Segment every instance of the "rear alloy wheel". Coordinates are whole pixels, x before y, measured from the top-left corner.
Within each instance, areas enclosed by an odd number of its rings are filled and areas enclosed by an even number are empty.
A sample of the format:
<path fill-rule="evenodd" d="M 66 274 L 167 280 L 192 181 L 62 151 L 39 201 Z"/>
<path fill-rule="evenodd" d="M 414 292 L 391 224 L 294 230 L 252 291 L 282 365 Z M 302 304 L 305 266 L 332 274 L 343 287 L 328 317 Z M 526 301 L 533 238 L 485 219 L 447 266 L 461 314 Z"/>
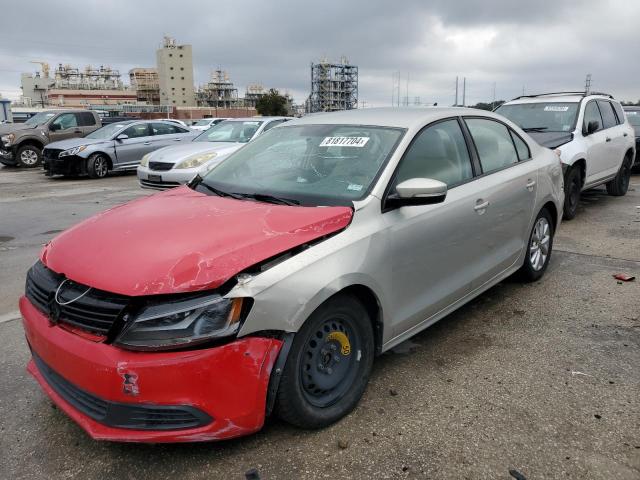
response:
<path fill-rule="evenodd" d="M 350 295 L 337 295 L 318 307 L 295 336 L 284 368 L 278 392 L 276 409 L 280 418 L 294 425 L 305 428 L 320 428 L 330 425 L 348 414 L 357 404 L 365 390 L 372 367 L 374 352 L 374 341 L 371 323 L 368 313 L 359 300 Z"/>
<path fill-rule="evenodd" d="M 104 155 L 100 154 L 92 154 L 87 161 L 87 173 L 90 178 L 103 178 L 107 176 L 109 169 L 109 163 L 107 159 Z"/>
<path fill-rule="evenodd" d="M 554 229 L 553 221 L 551 216 L 545 207 L 539 213 L 534 223 L 528 242 L 525 260 L 520 272 L 522 279 L 529 282 L 538 280 L 544 275 L 551 257 L 553 243 Z"/>
<path fill-rule="evenodd" d="M 18 148 L 16 152 L 16 157 L 17 163 L 20 167 L 29 168 L 34 168 L 40 165 L 42 156 L 41 150 L 37 147 L 32 145 L 25 145 Z"/>
<path fill-rule="evenodd" d="M 565 178 L 565 196 L 563 212 L 563 220 L 570 220 L 574 218 L 577 212 L 580 197 L 580 193 L 582 186 L 581 173 L 578 167 L 571 167 Z"/>
<path fill-rule="evenodd" d="M 612 196 L 623 196 L 627 193 L 631 176 L 632 164 L 632 160 L 630 155 L 627 155 L 624 159 L 618 173 L 615 178 L 606 184 L 607 193 Z"/>

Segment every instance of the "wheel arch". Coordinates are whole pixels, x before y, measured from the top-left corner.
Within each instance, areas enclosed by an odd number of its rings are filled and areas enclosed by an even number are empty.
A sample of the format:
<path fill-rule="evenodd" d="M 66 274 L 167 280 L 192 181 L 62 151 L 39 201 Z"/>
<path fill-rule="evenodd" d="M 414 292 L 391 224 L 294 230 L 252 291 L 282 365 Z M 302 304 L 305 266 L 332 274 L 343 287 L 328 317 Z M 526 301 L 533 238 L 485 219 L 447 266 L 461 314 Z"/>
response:
<path fill-rule="evenodd" d="M 571 164 L 571 168 L 578 168 L 580 172 L 581 176 L 581 187 L 583 187 L 585 183 L 586 179 L 586 159 L 581 157 L 576 160 Z"/>
<path fill-rule="evenodd" d="M 559 215 L 557 207 L 554 202 L 550 201 L 547 201 L 540 209 L 540 211 L 544 209 L 547 209 L 552 217 L 552 219 L 554 226 L 554 230 L 558 228 Z"/>
<path fill-rule="evenodd" d="M 109 154 L 108 153 L 101 150 L 97 150 L 99 151 L 94 151 L 89 154 L 86 158 L 87 162 L 92 156 L 98 155 L 102 155 L 107 159 L 109 168 L 111 170 L 113 170 L 113 160 Z"/>
<path fill-rule="evenodd" d="M 18 142 L 19 143 L 14 146 L 16 147 L 14 147 L 16 151 L 22 147 L 25 146 L 29 145 L 34 146 L 42 150 L 44 147 L 44 143 L 38 139 L 34 137 L 28 137 Z"/>

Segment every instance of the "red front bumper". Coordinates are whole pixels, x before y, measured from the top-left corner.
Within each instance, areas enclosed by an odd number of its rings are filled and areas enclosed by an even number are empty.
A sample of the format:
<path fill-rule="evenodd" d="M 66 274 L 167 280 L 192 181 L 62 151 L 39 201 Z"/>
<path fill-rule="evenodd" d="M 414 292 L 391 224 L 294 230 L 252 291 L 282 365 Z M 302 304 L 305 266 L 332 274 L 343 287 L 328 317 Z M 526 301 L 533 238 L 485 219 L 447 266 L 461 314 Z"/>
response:
<path fill-rule="evenodd" d="M 95 439 L 140 442 L 189 442 L 225 439 L 252 433 L 260 429 L 264 423 L 266 395 L 271 370 L 283 343 L 276 339 L 253 337 L 241 339 L 219 347 L 181 352 L 131 352 L 108 345 L 90 341 L 52 324 L 23 296 L 19 301 L 27 340 L 33 350 L 50 368 L 76 387 L 106 401 L 131 404 L 192 406 L 214 418 L 212 422 L 202 427 L 178 430 L 137 430 L 125 428 L 115 428 L 99 423 L 74 407 L 58 394 L 47 382 L 32 359 L 27 368 L 54 402 Z M 137 394 L 125 393 L 125 375 L 137 377 Z"/>

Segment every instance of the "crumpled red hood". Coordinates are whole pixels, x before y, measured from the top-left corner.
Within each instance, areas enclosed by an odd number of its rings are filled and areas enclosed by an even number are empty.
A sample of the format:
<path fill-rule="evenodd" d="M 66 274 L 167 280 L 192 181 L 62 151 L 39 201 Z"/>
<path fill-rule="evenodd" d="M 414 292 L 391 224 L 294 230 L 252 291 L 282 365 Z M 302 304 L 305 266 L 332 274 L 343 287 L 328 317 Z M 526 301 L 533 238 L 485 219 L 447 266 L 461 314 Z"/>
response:
<path fill-rule="evenodd" d="M 184 186 L 122 205 L 94 216 L 64 232 L 51 241 L 42 251 L 40 260 L 51 269 L 77 282 L 102 290 L 133 296 L 184 292 L 216 288 L 236 274 L 255 264 L 300 245 L 344 228 L 350 223 L 353 209 L 346 207 L 307 207 L 285 206 L 206 195 Z"/>

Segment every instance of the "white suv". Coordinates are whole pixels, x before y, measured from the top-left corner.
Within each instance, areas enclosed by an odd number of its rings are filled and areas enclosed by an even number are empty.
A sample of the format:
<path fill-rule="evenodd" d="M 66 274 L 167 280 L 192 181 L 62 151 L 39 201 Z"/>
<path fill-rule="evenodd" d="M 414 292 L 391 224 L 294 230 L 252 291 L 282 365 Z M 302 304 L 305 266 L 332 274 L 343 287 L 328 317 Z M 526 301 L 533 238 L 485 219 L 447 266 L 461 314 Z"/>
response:
<path fill-rule="evenodd" d="M 575 216 L 581 191 L 604 184 L 609 194 L 615 196 L 623 196 L 627 193 L 635 151 L 634 130 L 626 119 L 620 103 L 607 94 L 588 94 L 577 92 L 564 92 L 519 97 L 500 106 L 496 111 L 517 124 L 541 145 L 554 149 L 559 156 L 563 165 L 565 184 L 564 218 L 568 220 Z"/>

